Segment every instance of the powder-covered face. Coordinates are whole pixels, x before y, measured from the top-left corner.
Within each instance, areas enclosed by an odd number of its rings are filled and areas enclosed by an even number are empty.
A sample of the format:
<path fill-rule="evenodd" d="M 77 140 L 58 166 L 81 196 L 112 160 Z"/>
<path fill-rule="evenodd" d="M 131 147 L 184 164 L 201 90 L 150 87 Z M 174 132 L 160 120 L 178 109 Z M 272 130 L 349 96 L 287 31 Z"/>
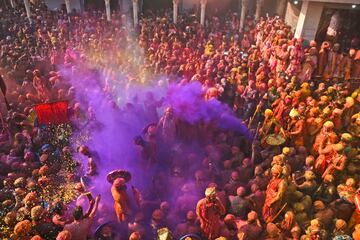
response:
<path fill-rule="evenodd" d="M 346 180 L 346 185 L 350 187 L 351 187 L 355 186 L 355 180 L 351 178 L 350 178 Z"/>
<path fill-rule="evenodd" d="M 206 196 L 207 201 L 210 202 L 214 202 L 216 199 L 216 194 L 214 194 L 212 195 Z"/>

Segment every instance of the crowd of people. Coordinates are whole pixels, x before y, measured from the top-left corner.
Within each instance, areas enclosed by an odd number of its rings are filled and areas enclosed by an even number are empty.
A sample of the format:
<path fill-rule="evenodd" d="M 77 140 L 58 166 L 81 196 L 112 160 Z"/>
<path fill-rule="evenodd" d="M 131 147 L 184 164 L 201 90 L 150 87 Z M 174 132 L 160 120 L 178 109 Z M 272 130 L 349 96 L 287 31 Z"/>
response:
<path fill-rule="evenodd" d="M 138 239 L 238 239 L 245 240 L 264 239 L 271 240 L 360 239 L 360 158 L 359 147 L 360 125 L 360 89 L 356 87 L 356 80 L 360 80 L 360 39 L 352 39 L 350 48 L 346 49 L 335 42 L 308 42 L 294 38 L 291 28 L 279 17 L 262 18 L 256 21 L 250 17 L 246 19 L 244 32 L 239 33 L 239 17 L 234 13 L 208 17 L 206 26 L 201 26 L 192 13 L 180 14 L 177 25 L 172 24 L 171 11 L 148 12 L 140 17 L 139 26 L 134 28 L 126 16 L 113 12 L 111 23 L 106 21 L 105 13 L 100 11 L 67 14 L 63 9 L 49 11 L 44 3 L 32 4 L 31 24 L 22 5 L 0 11 L 0 71 L 3 81 L 1 88 L 7 101 L 1 101 L 0 167 L 1 239 L 27 240 Z M 86 100 L 81 102 L 78 97 L 91 86 L 78 87 L 72 80 L 91 70 L 97 73 L 107 105 L 124 114 L 135 111 L 148 122 L 143 132 L 134 137 L 134 147 L 138 152 L 134 164 L 145 173 L 141 176 L 117 169 L 108 175 L 109 187 L 113 202 L 109 203 L 100 194 L 93 198 L 92 184 L 99 176 L 103 163 L 102 154 L 94 152 L 91 146 L 66 139 L 57 140 L 58 126 L 46 126 L 39 124 L 34 105 L 67 100 L 69 106 L 69 123 L 59 129 L 71 128 L 76 132 L 80 123 L 86 122 L 91 131 L 97 131 L 96 117 Z M 131 98 L 126 94 L 134 87 L 158 86 L 166 88 L 170 85 L 185 86 L 193 83 L 202 84 L 203 101 L 219 101 L 232 110 L 240 124 L 248 126 L 253 136 L 247 136 L 233 129 L 223 129 L 216 123 L 203 120 L 189 122 L 178 114 L 180 110 L 173 106 L 166 106 L 149 92 L 143 102 Z M 126 184 L 133 178 L 145 178 L 146 187 L 129 189 Z M 77 153 L 87 159 L 88 165 L 83 165 L 72 157 Z M 117 168 L 123 168 L 120 159 Z"/>

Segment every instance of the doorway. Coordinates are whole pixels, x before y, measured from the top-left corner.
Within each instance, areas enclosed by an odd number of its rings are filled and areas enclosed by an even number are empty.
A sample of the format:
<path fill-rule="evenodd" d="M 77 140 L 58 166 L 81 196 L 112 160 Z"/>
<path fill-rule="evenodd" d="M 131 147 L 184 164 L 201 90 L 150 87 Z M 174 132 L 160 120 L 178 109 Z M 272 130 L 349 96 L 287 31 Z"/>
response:
<path fill-rule="evenodd" d="M 324 42 L 322 41 L 328 40 L 333 43 L 337 42 L 341 44 L 343 50 L 347 50 L 351 47 L 360 47 L 358 43 L 357 46 L 352 46 L 351 40 L 360 38 L 360 32 L 357 30 L 360 29 L 360 9 L 345 9 L 325 8 L 322 14 L 316 36 L 315 40 L 319 43 Z M 332 16 L 336 13 L 338 13 L 340 17 L 339 18 L 340 22 L 336 37 L 332 39 L 327 38 L 327 30 L 329 26 Z"/>

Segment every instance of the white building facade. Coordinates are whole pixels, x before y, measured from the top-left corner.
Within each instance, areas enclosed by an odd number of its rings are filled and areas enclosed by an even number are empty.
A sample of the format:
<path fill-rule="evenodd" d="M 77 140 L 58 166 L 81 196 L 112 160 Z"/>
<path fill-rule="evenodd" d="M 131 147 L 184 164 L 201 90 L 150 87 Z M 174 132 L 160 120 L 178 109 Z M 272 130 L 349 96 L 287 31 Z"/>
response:
<path fill-rule="evenodd" d="M 336 33 L 337 22 L 341 22 L 341 18 L 347 20 L 347 12 L 343 11 L 348 11 L 349 15 L 353 16 L 354 21 L 360 18 L 360 0 L 221 0 L 221 6 L 227 9 L 232 7 L 232 10 L 238 11 L 239 15 L 248 15 L 257 17 L 276 14 L 285 18 L 286 23 L 292 27 L 295 32 L 295 37 L 301 37 L 306 40 L 312 40 L 316 38 L 319 33 L 326 31 L 326 28 L 333 27 Z M 191 9 L 197 5 L 198 7 L 205 3 L 206 5 L 218 7 L 219 0 L 204 0 L 202 4 L 201 0 L 177 0 L 177 11 L 181 11 Z M 134 2 L 138 5 L 140 13 L 142 9 L 143 1 L 154 1 L 152 0 L 110 0 L 117 1 L 118 8 L 123 13 L 131 15 Z M 80 11 L 84 8 L 86 0 L 70 0 L 70 9 L 76 9 Z M 60 0 L 46 0 L 47 5 L 51 9 L 59 8 L 64 2 Z M 342 17 L 337 15 L 342 11 Z M 354 19 L 354 13 L 358 14 Z M 358 23 L 355 27 L 360 27 Z M 343 22 L 338 24 L 344 24 L 344 20 Z M 168 1 L 174 2 L 173 0 Z"/>
<path fill-rule="evenodd" d="M 285 17 L 285 21 L 292 27 L 295 32 L 295 37 L 299 38 L 300 37 L 307 40 L 311 40 L 315 39 L 320 27 L 321 20 L 324 20 L 324 15 L 331 14 L 331 18 L 328 26 L 334 24 L 336 25 L 336 22 L 341 22 L 341 19 L 337 19 L 337 15 L 341 10 L 346 11 L 350 14 L 356 14 L 360 17 L 360 0 L 304 0 L 302 1 L 288 1 L 287 6 Z"/>

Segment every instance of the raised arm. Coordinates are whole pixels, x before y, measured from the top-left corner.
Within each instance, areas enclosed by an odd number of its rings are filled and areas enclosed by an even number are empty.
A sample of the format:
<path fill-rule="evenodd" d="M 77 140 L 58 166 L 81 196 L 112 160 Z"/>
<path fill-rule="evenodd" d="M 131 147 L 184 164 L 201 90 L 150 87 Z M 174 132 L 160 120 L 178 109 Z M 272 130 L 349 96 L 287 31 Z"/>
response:
<path fill-rule="evenodd" d="M 95 203 L 93 208 L 89 216 L 89 218 L 91 218 L 95 217 L 98 207 L 99 203 L 101 199 L 101 195 L 98 195 L 95 200 Z"/>
<path fill-rule="evenodd" d="M 91 193 L 90 192 L 88 196 L 90 204 L 88 210 L 87 209 L 85 216 L 84 214 L 84 218 L 87 218 L 89 216 L 93 209 L 95 204 L 95 202 L 92 197 Z"/>
<path fill-rule="evenodd" d="M 290 132 L 291 135 L 296 135 L 302 132 L 304 127 L 304 125 L 301 121 L 301 123 L 298 122 L 297 127 L 298 127 L 296 131 Z"/>
<path fill-rule="evenodd" d="M 252 167 L 256 164 L 254 164 L 255 160 L 256 150 L 256 138 L 252 143 L 252 144 L 251 148 L 252 146 L 251 161 L 251 165 Z"/>

